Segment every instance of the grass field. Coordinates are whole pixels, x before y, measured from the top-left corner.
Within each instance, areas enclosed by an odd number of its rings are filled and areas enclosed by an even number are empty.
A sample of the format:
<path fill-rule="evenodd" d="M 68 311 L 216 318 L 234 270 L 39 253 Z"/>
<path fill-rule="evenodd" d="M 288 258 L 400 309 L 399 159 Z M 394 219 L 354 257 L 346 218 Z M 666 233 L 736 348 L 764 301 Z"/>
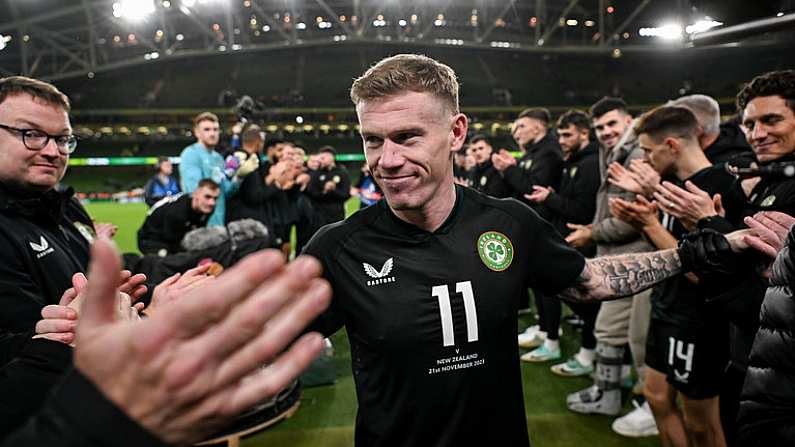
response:
<path fill-rule="evenodd" d="M 610 447 L 637 446 L 660 446 L 658 438 L 628 439 L 615 434 L 610 430 L 611 418 L 600 416 L 581 416 L 567 410 L 565 406 L 565 395 L 592 384 L 589 378 L 563 378 L 553 375 L 546 364 L 521 364 L 523 380 L 527 422 L 532 444 L 537 447 L 590 446 Z M 300 409 L 293 417 L 261 433 L 245 439 L 242 445 L 248 447 L 272 446 L 297 447 L 321 446 L 338 447 L 353 445 L 353 428 L 356 412 L 356 402 L 350 364 L 350 353 L 346 333 L 342 331 L 331 337 L 335 347 L 335 363 L 338 379 L 336 385 L 305 389 Z M 94 203 L 85 207 L 96 221 L 113 222 L 120 227 L 115 240 L 123 252 L 136 251 L 135 234 L 144 218 L 147 207 L 143 204 Z M 564 324 L 564 334 L 561 341 L 564 358 L 577 350 L 579 336 L 576 331 Z M 518 329 L 522 330 L 533 322 L 529 316 L 521 316 L 518 322 Z M 347 211 L 352 212 L 357 206 L 357 202 L 349 201 Z"/>

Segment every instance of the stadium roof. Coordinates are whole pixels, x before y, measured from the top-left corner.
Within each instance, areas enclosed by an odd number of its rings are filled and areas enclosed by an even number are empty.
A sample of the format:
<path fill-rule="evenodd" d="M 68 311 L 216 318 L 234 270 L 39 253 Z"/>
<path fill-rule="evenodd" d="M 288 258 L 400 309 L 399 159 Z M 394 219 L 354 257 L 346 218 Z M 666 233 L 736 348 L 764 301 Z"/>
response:
<path fill-rule="evenodd" d="M 760 2 L 705 0 L 413 0 L 0 0 L 0 75 L 23 74 L 51 80 L 93 76 L 97 73 L 177 59 L 296 48 L 369 44 L 474 49 L 542 53 L 580 53 L 619 57 L 622 53 L 665 51 L 700 46 L 793 46 L 793 0 Z"/>

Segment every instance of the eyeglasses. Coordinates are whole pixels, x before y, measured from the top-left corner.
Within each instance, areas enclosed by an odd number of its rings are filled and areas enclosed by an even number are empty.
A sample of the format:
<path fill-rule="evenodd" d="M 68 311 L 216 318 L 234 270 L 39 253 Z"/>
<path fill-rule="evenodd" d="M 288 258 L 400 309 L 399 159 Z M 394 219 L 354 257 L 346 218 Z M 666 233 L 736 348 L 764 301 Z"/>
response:
<path fill-rule="evenodd" d="M 44 149 L 51 139 L 54 140 L 59 151 L 64 155 L 68 155 L 74 152 L 78 143 L 78 137 L 74 135 L 52 135 L 37 129 L 22 129 L 0 124 L 0 128 L 4 129 L 10 132 L 15 132 L 20 134 L 24 145 L 27 149 L 36 151 Z"/>

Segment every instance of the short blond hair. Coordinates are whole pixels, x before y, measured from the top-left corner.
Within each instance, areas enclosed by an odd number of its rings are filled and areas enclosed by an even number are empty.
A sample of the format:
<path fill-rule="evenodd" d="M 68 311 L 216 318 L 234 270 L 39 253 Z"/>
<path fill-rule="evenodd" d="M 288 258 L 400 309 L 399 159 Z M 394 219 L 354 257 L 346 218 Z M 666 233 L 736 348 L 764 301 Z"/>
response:
<path fill-rule="evenodd" d="M 382 98 L 405 91 L 422 92 L 430 93 L 438 97 L 451 112 L 455 114 L 459 113 L 459 102 L 458 98 L 459 84 L 454 70 L 448 66 L 424 55 L 410 54 L 400 54 L 382 60 L 370 68 L 360 77 L 353 82 L 350 95 L 352 101 L 357 107 L 361 102 Z"/>
<path fill-rule="evenodd" d="M 194 117 L 193 121 L 194 127 L 198 126 L 201 122 L 205 121 L 209 121 L 219 123 L 218 117 L 214 114 L 210 112 L 203 112 Z"/>

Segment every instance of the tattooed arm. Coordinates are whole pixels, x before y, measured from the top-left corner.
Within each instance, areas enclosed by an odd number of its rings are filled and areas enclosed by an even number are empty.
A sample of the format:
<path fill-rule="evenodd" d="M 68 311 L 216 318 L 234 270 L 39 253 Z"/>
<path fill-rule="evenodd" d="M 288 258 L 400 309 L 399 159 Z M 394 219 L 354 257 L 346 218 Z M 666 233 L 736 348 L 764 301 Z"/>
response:
<path fill-rule="evenodd" d="M 635 294 L 677 274 L 681 273 L 682 267 L 677 249 L 668 249 L 660 251 L 607 256 L 589 259 L 575 285 L 566 289 L 559 294 L 559 298 L 571 301 L 586 301 L 615 299 Z"/>

